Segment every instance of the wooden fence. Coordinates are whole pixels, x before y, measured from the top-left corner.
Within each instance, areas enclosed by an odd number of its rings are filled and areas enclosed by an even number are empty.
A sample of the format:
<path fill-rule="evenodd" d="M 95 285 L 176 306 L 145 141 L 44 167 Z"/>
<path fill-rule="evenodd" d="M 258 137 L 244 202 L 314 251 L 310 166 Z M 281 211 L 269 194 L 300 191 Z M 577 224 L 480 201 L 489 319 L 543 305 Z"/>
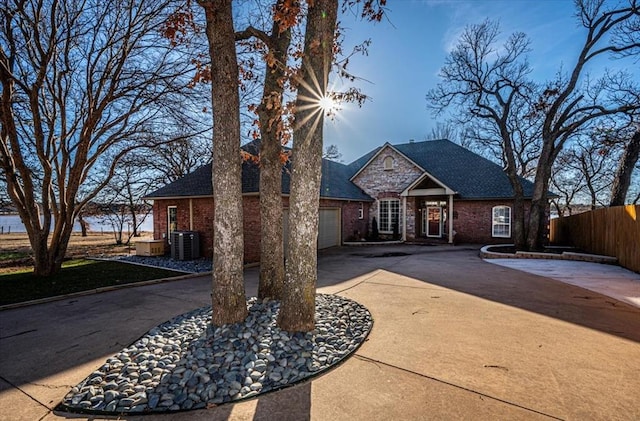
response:
<path fill-rule="evenodd" d="M 636 272 L 640 272 L 640 205 L 629 205 L 608 208 L 604 208 L 567 217 L 552 219 L 550 226 L 550 240 L 552 244 L 572 245 L 591 253 L 617 257 L 620 265 Z"/>

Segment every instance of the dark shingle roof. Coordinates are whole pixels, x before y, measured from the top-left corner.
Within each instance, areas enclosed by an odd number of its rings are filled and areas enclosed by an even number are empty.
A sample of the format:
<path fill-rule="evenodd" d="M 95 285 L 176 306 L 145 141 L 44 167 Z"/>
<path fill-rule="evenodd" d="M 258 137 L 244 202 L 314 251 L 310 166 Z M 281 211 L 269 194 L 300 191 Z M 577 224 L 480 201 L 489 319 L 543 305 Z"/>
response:
<path fill-rule="evenodd" d="M 363 168 L 369 161 L 373 156 L 375 156 L 382 147 L 380 146 L 359 158 L 348 165 L 350 174 L 349 173 L 349 178 L 350 178 Z"/>
<path fill-rule="evenodd" d="M 350 167 L 341 163 L 323 159 L 322 164 L 322 170 L 321 189 L 320 196 L 327 198 L 346 199 L 362 201 L 372 201 L 372 198 L 365 193 L 357 186 L 350 181 L 352 171 Z"/>
<path fill-rule="evenodd" d="M 465 199 L 486 199 L 513 198 L 513 192 L 508 178 L 500 166 L 448 140 L 432 140 L 428 141 L 391 145 L 397 150 L 441 182 L 458 193 L 458 197 Z M 373 199 L 349 180 L 379 152 L 382 147 L 378 147 L 355 161 L 348 165 L 323 159 L 322 168 L 321 197 L 362 201 L 369 201 Z M 211 177 L 211 163 L 199 168 L 176 181 L 155 191 L 147 196 L 148 199 L 174 197 L 212 196 Z M 259 168 L 257 164 L 247 161 L 242 165 L 242 193 L 259 193 Z M 290 180 L 290 163 L 283 168 L 282 181 L 282 194 L 289 194 Z M 530 198 L 533 190 L 533 183 L 522 178 L 525 197 Z M 252 142 L 242 147 L 256 155 L 258 148 L 258 142 Z"/>
<path fill-rule="evenodd" d="M 370 201 L 373 199 L 349 180 L 351 172 L 350 168 L 343 164 L 323 159 L 322 162 L 321 197 L 362 201 Z M 177 180 L 149 194 L 146 198 L 152 199 L 176 197 L 212 196 L 212 168 L 211 164 L 207 164 Z M 242 193 L 259 193 L 259 166 L 251 161 L 245 161 L 242 165 Z M 290 163 L 287 163 L 282 172 L 282 194 L 290 194 Z M 252 142 L 242 147 L 251 153 L 257 154 L 256 142 Z"/>
<path fill-rule="evenodd" d="M 457 192 L 459 197 L 465 199 L 513 198 L 513 190 L 506 174 L 499 165 L 448 140 L 432 140 L 428 141 L 405 143 L 392 146 L 447 186 Z M 533 183 L 521 178 L 525 197 L 532 197 Z"/>
<path fill-rule="evenodd" d="M 164 186 L 145 196 L 145 198 L 154 199 L 172 197 L 183 197 L 206 196 L 212 195 L 211 170 L 211 163 L 201 167 L 171 183 Z"/>

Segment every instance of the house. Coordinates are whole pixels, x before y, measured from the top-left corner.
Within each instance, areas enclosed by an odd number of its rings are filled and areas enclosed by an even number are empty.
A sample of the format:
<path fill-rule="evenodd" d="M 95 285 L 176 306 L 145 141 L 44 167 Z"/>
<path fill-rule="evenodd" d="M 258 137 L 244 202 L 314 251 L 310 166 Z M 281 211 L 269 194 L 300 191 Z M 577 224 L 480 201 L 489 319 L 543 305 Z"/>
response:
<path fill-rule="evenodd" d="M 510 182 L 500 166 L 448 140 L 433 140 L 392 145 L 386 143 L 347 165 L 323 159 L 319 212 L 320 218 L 318 249 L 339 245 L 343 242 L 363 238 L 371 231 L 374 217 L 381 238 L 409 241 L 469 242 L 486 244 L 512 242 L 511 230 L 513 194 Z M 154 201 L 154 238 L 169 240 L 171 231 L 180 230 L 199 231 L 204 255 L 211 256 L 213 215 L 211 178 L 211 165 L 205 165 L 180 179 L 150 194 L 146 198 Z M 259 165 L 246 160 L 242 167 L 242 181 L 245 247 L 245 262 L 259 261 L 260 239 L 259 184 Z M 284 167 L 282 175 L 283 207 L 287 216 L 290 180 L 288 167 Z M 525 197 L 530 198 L 534 185 L 523 179 Z M 253 153 L 257 152 L 258 144 L 254 141 L 242 147 Z"/>
<path fill-rule="evenodd" d="M 169 241 L 172 231 L 198 231 L 201 243 L 200 249 L 205 256 L 212 256 L 213 233 L 212 178 L 211 165 L 208 164 L 146 196 L 146 199 L 153 200 L 154 230 L 154 238 Z M 348 180 L 352 172 L 347 165 L 323 159 L 319 215 L 318 248 L 326 248 L 342 244 L 345 238 L 355 232 L 366 234 L 370 204 L 374 200 Z M 244 247 L 244 262 L 259 262 L 260 246 L 259 166 L 251 161 L 244 161 L 242 167 L 243 219 L 245 249 Z M 286 228 L 290 181 L 290 163 L 283 168 L 282 177 L 283 206 L 285 210 L 285 233 Z M 253 154 L 258 154 L 259 146 L 258 142 L 252 142 L 242 147 Z"/>

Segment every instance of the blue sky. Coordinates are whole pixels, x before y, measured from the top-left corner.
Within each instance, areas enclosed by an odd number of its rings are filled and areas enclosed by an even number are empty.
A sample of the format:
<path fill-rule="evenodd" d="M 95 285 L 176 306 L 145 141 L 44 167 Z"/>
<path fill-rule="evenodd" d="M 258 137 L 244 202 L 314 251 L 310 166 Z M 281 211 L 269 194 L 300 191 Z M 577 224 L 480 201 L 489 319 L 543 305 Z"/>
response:
<path fill-rule="evenodd" d="M 351 62 L 351 71 L 367 81 L 358 84 L 371 99 L 361 108 L 347 103 L 334 119 L 325 123 L 324 139 L 325 145 L 336 144 L 343 155 L 342 159 L 348 163 L 384 142 L 403 143 L 413 139 L 419 142 L 429 135 L 436 121 L 427 107 L 425 94 L 438 83 L 437 75 L 447 54 L 466 25 L 480 23 L 487 18 L 496 19 L 500 22 L 503 37 L 520 30 L 531 38 L 530 62 L 534 70 L 533 77 L 540 82 L 551 78 L 562 65 L 571 69 L 583 40 L 584 28 L 578 26 L 572 0 L 566 0 L 464 0 L 450 1 L 388 0 L 388 21 L 375 24 L 358 21 L 351 16 L 340 16 L 340 22 L 349 29 L 346 33 L 346 46 L 352 45 L 368 38 L 372 40 L 368 56 L 354 57 Z"/>

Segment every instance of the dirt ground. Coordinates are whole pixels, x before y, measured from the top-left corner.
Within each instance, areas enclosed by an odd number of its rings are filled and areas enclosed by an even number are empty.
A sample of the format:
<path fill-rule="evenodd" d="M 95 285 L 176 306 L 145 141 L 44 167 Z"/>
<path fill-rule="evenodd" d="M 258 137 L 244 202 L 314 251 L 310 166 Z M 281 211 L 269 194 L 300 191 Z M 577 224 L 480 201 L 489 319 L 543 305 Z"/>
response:
<path fill-rule="evenodd" d="M 148 232 L 144 232 L 140 237 L 133 238 L 131 246 L 123 245 L 116 245 L 113 234 L 89 233 L 87 237 L 82 237 L 79 232 L 72 234 L 66 254 L 66 258 L 97 257 L 119 255 L 131 253 L 135 254 L 135 241 L 141 239 L 148 239 L 152 238 L 152 233 Z M 31 258 L 25 255 L 31 254 L 32 250 L 26 233 L 0 234 L 0 273 L 12 272 L 27 268 L 32 268 Z M 18 254 L 15 258 L 5 258 L 10 254 Z"/>

